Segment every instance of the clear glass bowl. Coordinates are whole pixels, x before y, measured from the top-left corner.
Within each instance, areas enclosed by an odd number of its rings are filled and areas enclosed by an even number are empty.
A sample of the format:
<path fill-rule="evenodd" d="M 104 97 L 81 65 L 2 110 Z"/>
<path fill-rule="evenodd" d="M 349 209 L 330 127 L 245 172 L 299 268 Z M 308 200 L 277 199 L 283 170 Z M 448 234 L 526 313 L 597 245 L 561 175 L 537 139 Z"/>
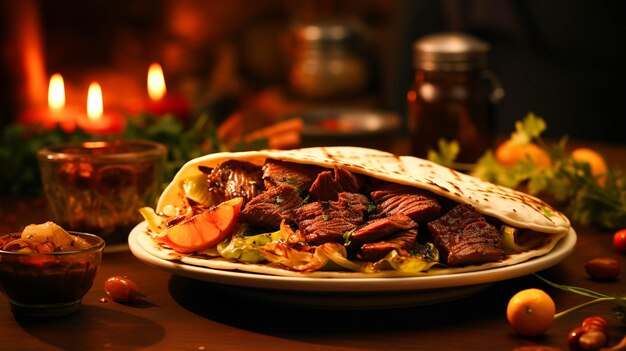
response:
<path fill-rule="evenodd" d="M 101 237 L 92 234 L 73 232 L 69 234 L 79 236 L 92 245 L 88 248 L 77 250 L 40 253 L 29 253 L 0 250 L 0 287 L 9 300 L 13 313 L 26 316 L 41 317 L 65 315 L 77 312 L 80 308 L 82 299 L 91 287 L 100 264 L 105 243 Z M 12 236 L 19 237 L 21 233 L 12 233 L 1 237 Z"/>

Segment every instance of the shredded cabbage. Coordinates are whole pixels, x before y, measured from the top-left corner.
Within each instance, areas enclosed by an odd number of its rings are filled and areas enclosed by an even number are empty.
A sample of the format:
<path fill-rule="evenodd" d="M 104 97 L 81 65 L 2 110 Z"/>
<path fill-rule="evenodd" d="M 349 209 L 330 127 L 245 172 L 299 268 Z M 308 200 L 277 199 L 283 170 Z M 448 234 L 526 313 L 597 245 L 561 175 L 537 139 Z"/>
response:
<path fill-rule="evenodd" d="M 433 266 L 438 263 L 438 260 L 432 260 L 424 256 L 417 254 L 418 255 L 412 254 L 408 256 L 399 255 L 397 251 L 393 250 L 386 255 L 381 261 L 387 263 L 395 270 L 403 273 L 407 273 L 412 274 L 422 272 L 427 270 Z M 432 249 L 436 250 L 433 245 Z"/>
<path fill-rule="evenodd" d="M 303 272 L 328 269 L 333 265 L 341 269 L 352 271 L 368 273 L 391 269 L 404 273 L 415 273 L 425 271 L 439 262 L 438 253 L 435 247 L 430 243 L 421 246 L 407 255 L 400 255 L 395 249 L 377 262 L 363 262 L 349 260 L 345 245 L 337 243 L 326 243 L 312 248 L 307 246 L 303 238 L 298 230 L 294 231 L 283 221 L 278 231 L 253 235 L 246 235 L 249 227 L 243 226 L 236 231 L 230 241 L 220 243 L 217 248 L 222 257 L 248 263 L 268 262 L 281 267 Z"/>
<path fill-rule="evenodd" d="M 271 234 L 262 234 L 251 236 L 247 236 L 243 235 L 248 231 L 247 225 L 243 225 L 238 228 L 229 241 L 223 241 L 217 245 L 217 250 L 222 257 L 248 263 L 258 263 L 266 260 L 264 255 L 259 250 L 260 247 L 271 241 Z"/>
<path fill-rule="evenodd" d="M 346 269 L 354 271 L 365 272 L 375 272 L 367 263 L 359 263 L 351 261 L 347 258 L 347 253 L 344 245 L 333 243 L 327 243 L 318 247 L 317 250 L 321 252 L 330 260 L 339 266 Z"/>

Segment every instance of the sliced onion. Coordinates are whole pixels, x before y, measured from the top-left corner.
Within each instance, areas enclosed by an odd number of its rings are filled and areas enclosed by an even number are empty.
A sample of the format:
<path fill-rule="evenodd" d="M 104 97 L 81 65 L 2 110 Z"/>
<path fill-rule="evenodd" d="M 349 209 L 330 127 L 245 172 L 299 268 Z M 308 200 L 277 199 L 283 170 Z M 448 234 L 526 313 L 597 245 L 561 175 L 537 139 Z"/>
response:
<path fill-rule="evenodd" d="M 219 204 L 221 200 L 215 198 L 214 194 L 210 192 L 207 182 L 209 177 L 205 174 L 202 174 L 187 178 L 182 181 L 182 188 L 186 198 L 190 200 L 199 205 L 207 207 Z"/>

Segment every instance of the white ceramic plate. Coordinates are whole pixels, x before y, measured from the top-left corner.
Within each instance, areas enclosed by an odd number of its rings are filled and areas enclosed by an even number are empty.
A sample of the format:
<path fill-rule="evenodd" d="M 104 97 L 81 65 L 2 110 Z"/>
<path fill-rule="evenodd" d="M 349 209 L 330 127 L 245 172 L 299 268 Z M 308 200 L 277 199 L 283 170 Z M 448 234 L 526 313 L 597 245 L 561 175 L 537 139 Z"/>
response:
<path fill-rule="evenodd" d="M 479 291 L 488 284 L 533 273 L 556 265 L 571 253 L 576 242 L 576 234 L 573 229 L 557 243 L 553 250 L 546 255 L 513 265 L 480 271 L 443 275 L 410 277 L 374 278 L 331 278 L 297 277 L 265 275 L 238 271 L 221 270 L 184 264 L 177 261 L 169 261 L 153 256 L 142 247 L 138 239 L 146 230 L 147 222 L 141 222 L 129 234 L 129 246 L 132 253 L 140 260 L 147 264 L 180 276 L 241 288 L 236 290 L 240 294 L 260 299 L 293 305 L 333 308 L 379 308 L 400 307 L 440 302 L 464 297 Z"/>

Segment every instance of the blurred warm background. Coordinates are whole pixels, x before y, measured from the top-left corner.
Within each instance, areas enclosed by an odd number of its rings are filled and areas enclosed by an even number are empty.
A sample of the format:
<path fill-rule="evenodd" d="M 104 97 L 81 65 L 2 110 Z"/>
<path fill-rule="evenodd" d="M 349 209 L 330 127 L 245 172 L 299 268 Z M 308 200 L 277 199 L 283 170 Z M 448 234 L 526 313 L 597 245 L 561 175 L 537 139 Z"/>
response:
<path fill-rule="evenodd" d="M 496 130 L 502 133 L 510 131 L 515 121 L 532 111 L 544 117 L 549 125 L 548 135 L 559 136 L 569 134 L 572 138 L 626 143 L 626 91 L 624 81 L 625 44 L 624 3 L 620 1 L 603 2 L 462 0 L 431 1 L 421 0 L 296 1 L 190 0 L 83 1 L 71 0 L 44 1 L 30 0 L 16 1 L 2 0 L 0 13 L 2 54 L 0 69 L 0 124 L 12 123 L 27 108 L 46 103 L 48 78 L 57 71 L 65 78 L 67 104 L 84 107 L 89 81 L 99 81 L 102 87 L 105 107 L 129 110 L 146 98 L 146 72 L 151 62 L 158 62 L 162 65 L 169 94 L 188 100 L 191 116 L 208 110 L 217 121 L 244 110 L 248 119 L 273 118 L 306 109 L 332 106 L 374 108 L 396 113 L 404 119 L 406 114 L 406 93 L 413 79 L 411 44 L 420 37 L 435 32 L 454 30 L 470 33 L 491 44 L 489 67 L 501 80 L 507 94 L 497 107 Z M 357 43 L 349 47 L 358 68 L 340 89 L 325 94 L 329 81 L 305 88 L 289 78 L 300 51 L 294 25 L 304 21 L 336 20 L 354 30 Z"/>

